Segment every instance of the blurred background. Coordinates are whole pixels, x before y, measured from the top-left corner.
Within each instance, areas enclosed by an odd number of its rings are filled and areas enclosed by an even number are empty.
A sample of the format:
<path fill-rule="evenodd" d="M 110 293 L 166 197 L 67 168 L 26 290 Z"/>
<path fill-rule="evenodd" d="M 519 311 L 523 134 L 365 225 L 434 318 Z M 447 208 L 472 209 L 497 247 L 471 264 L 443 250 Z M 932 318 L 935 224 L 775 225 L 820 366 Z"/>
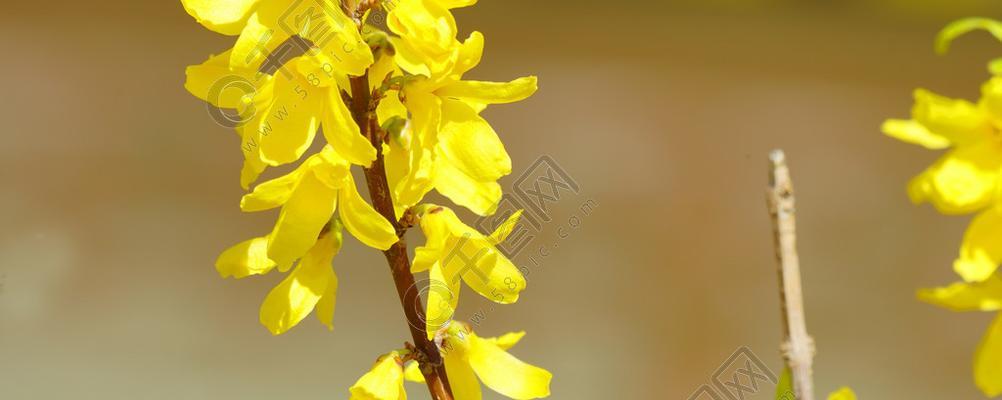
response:
<path fill-rule="evenodd" d="M 1002 47 L 984 33 L 965 36 L 945 58 L 932 54 L 932 38 L 948 21 L 967 16 L 1002 17 L 1002 5 L 992 0 L 716 1 L 486 1 L 456 13 L 464 35 L 474 28 L 487 36 L 486 58 L 470 78 L 501 80 L 537 73 L 541 90 L 527 102 L 491 108 L 485 113 L 509 148 L 516 171 L 501 182 L 509 192 L 539 157 L 548 156 L 579 185 L 577 192 L 564 190 L 514 261 L 530 270 L 529 287 L 518 304 L 495 308 L 466 289 L 458 318 L 484 314 L 476 330 L 485 337 L 523 329 L 529 333 L 513 354 L 554 371 L 553 398 L 632 398 L 685 399 L 706 383 L 734 351 L 744 345 L 775 374 L 781 369 L 779 304 L 770 225 L 764 202 L 767 151 L 778 146 L 787 151 L 795 181 L 808 329 L 817 341 L 816 384 L 820 395 L 849 384 L 865 399 L 980 399 L 970 376 L 972 354 L 992 315 L 951 313 L 915 301 L 915 288 L 953 282 L 951 267 L 968 218 L 943 216 L 908 202 L 904 184 L 939 155 L 883 136 L 878 129 L 885 117 L 908 117 L 913 88 L 921 86 L 951 96 L 976 99 L 987 61 L 1002 52 Z M 383 256 L 351 240 L 334 263 L 341 282 L 333 333 L 310 318 L 284 336 L 272 337 L 258 322 L 258 304 L 282 276 L 276 274 L 239 281 L 219 279 L 212 264 L 223 248 L 269 231 L 276 213 L 241 214 L 238 136 L 213 122 L 203 103 L 183 90 L 184 69 L 228 48 L 232 39 L 207 31 L 185 13 L 179 1 L 59 1 L 7 3 L 0 17 L 2 141 L 0 162 L 0 399 L 162 399 L 341 398 L 377 356 L 409 339 Z M 749 399 L 771 398 L 772 384 L 762 382 Z M 411 398 L 428 398 L 424 388 L 410 385 Z"/>

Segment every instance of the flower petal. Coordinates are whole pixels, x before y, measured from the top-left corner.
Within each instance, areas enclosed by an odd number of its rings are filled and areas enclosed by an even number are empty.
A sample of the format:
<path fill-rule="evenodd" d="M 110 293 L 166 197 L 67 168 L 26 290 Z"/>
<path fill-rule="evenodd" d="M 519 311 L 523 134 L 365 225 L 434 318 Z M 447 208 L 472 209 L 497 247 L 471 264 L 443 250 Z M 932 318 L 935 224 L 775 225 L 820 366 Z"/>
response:
<path fill-rule="evenodd" d="M 998 209 L 992 208 L 978 215 L 972 222 L 968 228 L 961 246 L 960 256 L 954 263 L 954 270 L 964 279 L 969 282 L 976 282 L 983 281 L 993 276 L 1002 261 L 1002 241 L 998 240 L 1002 237 L 1002 215 Z"/>
<path fill-rule="evenodd" d="M 340 206 L 339 215 L 346 228 L 359 240 L 369 246 L 381 250 L 386 250 L 399 240 L 393 225 L 360 196 L 355 186 L 354 180 L 348 174 L 346 186 L 339 190 L 339 196 Z"/>
<path fill-rule="evenodd" d="M 926 127 L 930 132 L 948 139 L 953 143 L 959 145 L 975 142 L 990 137 L 992 132 L 992 128 L 986 113 L 982 112 L 977 106 L 965 100 L 957 100 L 944 97 L 923 89 L 918 89 L 914 92 L 915 102 L 912 112 L 914 120 Z"/>
<path fill-rule="evenodd" d="M 237 279 L 252 275 L 261 275 L 269 272 L 277 265 L 267 257 L 268 237 L 259 237 L 248 240 L 236 245 L 224 251 L 218 258 L 215 265 L 218 272 L 224 278 L 231 276 Z"/>
<path fill-rule="evenodd" d="M 976 385 L 989 397 L 994 397 L 1002 394 L 1002 313 L 993 320 L 991 325 L 986 332 L 976 352 L 974 362 L 974 377 Z"/>
<path fill-rule="evenodd" d="M 277 178 L 267 181 L 256 186 L 252 192 L 245 195 L 241 198 L 240 206 L 242 211 L 249 212 L 262 211 L 278 207 L 284 204 L 288 201 L 297 185 L 306 173 L 310 172 L 307 166 L 310 162 L 304 162 L 304 164 L 292 172 Z"/>
<path fill-rule="evenodd" d="M 312 173 L 307 173 L 296 187 L 293 193 L 283 207 L 276 224 L 270 236 L 268 257 L 280 265 L 289 265 L 313 246 L 323 228 L 329 221 L 335 208 L 337 195 L 336 189 L 331 188 L 324 184 Z"/>
<path fill-rule="evenodd" d="M 427 303 L 425 316 L 428 339 L 433 339 L 437 331 L 449 323 L 457 308 L 460 289 L 460 281 L 454 272 L 447 271 L 438 262 L 430 267 L 429 274 Z"/>
<path fill-rule="evenodd" d="M 321 323 L 327 326 L 329 330 L 333 330 L 333 319 L 336 303 L 336 298 L 338 286 L 338 279 L 336 273 L 332 273 L 326 289 L 316 306 L 316 313 L 317 317 Z M 340 251 L 343 241 L 341 229 L 338 222 L 335 220 L 331 229 L 328 234 L 322 236 L 318 241 L 317 246 L 322 246 L 333 249 L 332 259 Z"/>
<path fill-rule="evenodd" d="M 970 283 L 958 282 L 945 287 L 930 289 L 923 289 L 918 292 L 918 298 L 923 301 L 958 312 L 975 311 L 995 311 L 1002 310 L 1002 280 L 996 275 L 983 282 L 979 283 Z"/>
<path fill-rule="evenodd" d="M 237 35 L 257 4 L 259 0 L 181 0 L 185 10 L 201 24 L 211 30 L 226 35 Z"/>
<path fill-rule="evenodd" d="M 335 151 L 351 163 L 368 167 L 376 157 L 376 150 L 369 141 L 361 133 L 349 110 L 343 100 L 337 87 L 333 87 L 327 90 L 327 100 L 323 112 L 323 134 Z"/>
<path fill-rule="evenodd" d="M 452 391 L 456 400 L 481 400 L 482 396 L 481 385 L 475 373 L 467 361 L 463 357 L 460 351 L 450 350 L 443 350 L 443 355 L 446 371 Z"/>
<path fill-rule="evenodd" d="M 454 82 L 436 91 L 436 95 L 479 104 L 501 104 L 521 101 L 531 96 L 537 89 L 537 78 L 533 76 L 519 78 L 509 82 L 461 81 Z"/>
<path fill-rule="evenodd" d="M 277 286 L 269 293 L 261 307 L 260 320 L 274 335 L 282 334 L 303 320 L 314 308 L 328 290 L 329 283 L 334 275 L 331 262 L 336 252 L 334 235 L 327 234 L 318 240 L 315 245 L 303 258 L 297 267 Z"/>
<path fill-rule="evenodd" d="M 882 131 L 889 136 L 905 142 L 922 146 L 928 149 L 936 150 L 948 148 L 951 144 L 949 140 L 944 137 L 931 132 L 918 122 L 911 120 L 904 120 L 888 119 L 882 126 Z"/>
<path fill-rule="evenodd" d="M 406 394 L 404 388 L 404 372 L 397 353 L 393 352 L 380 359 L 373 368 L 359 379 L 349 390 L 351 395 L 349 400 L 406 400 Z"/>
<path fill-rule="evenodd" d="M 467 356 L 470 364 L 482 382 L 491 389 L 507 397 L 518 400 L 542 398 L 550 395 L 549 385 L 553 375 L 544 369 L 528 364 L 516 358 L 492 342 L 480 338 L 472 333 L 468 338 L 470 346 Z"/>
<path fill-rule="evenodd" d="M 947 214 L 963 214 L 979 210 L 990 205 L 995 194 L 999 170 L 1002 165 L 1002 150 L 995 144 L 990 141 L 984 141 L 976 144 L 958 147 L 942 157 L 933 165 L 909 183 L 909 195 L 914 203 L 930 202 L 941 212 Z"/>
<path fill-rule="evenodd" d="M 261 121 L 260 129 L 262 133 L 260 147 L 262 160 L 273 166 L 285 164 L 298 160 L 311 145 L 319 126 L 322 107 L 325 101 L 324 90 L 313 87 L 299 74 L 288 69 L 284 69 L 275 74 L 274 100 L 265 112 L 265 118 Z"/>

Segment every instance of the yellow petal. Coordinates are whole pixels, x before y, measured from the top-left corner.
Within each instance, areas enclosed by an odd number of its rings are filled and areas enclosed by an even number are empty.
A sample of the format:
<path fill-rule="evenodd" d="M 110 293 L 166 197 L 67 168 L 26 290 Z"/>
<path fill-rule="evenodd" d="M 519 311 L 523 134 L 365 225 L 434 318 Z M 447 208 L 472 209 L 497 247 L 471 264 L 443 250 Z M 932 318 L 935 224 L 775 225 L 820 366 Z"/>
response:
<path fill-rule="evenodd" d="M 465 358 L 462 356 L 460 351 L 445 349 L 443 355 L 446 371 L 452 391 L 456 400 L 482 400 L 482 393 L 480 383 L 474 371 Z"/>
<path fill-rule="evenodd" d="M 426 381 L 420 369 L 419 362 L 411 360 L 405 364 L 404 371 L 404 376 L 405 380 L 417 383 L 425 383 Z"/>
<path fill-rule="evenodd" d="M 311 86 L 298 73 L 286 69 L 275 74 L 274 100 L 265 112 L 265 116 L 259 129 L 263 132 L 260 141 L 261 159 L 273 166 L 289 163 L 298 160 L 311 145 L 319 126 L 322 107 L 325 101 L 325 91 Z"/>
<path fill-rule="evenodd" d="M 230 50 L 220 54 L 212 56 L 203 64 L 186 67 L 186 75 L 185 88 L 192 94 L 216 107 L 231 109 L 242 109 L 244 105 L 243 99 L 249 95 L 253 95 L 256 91 L 254 71 L 246 70 L 234 70 L 229 67 Z"/>
<path fill-rule="evenodd" d="M 338 279 L 336 273 L 332 273 L 326 289 L 323 295 L 318 302 L 316 308 L 317 317 L 321 323 L 328 327 L 329 330 L 333 330 L 333 319 L 336 303 L 336 298 L 338 286 Z M 340 251 L 342 244 L 342 234 L 340 224 L 335 220 L 329 233 L 321 237 L 318 241 L 317 246 L 322 246 L 334 249 L 332 257 Z"/>
<path fill-rule="evenodd" d="M 537 89 L 537 79 L 534 75 L 517 79 L 510 82 L 459 81 L 447 85 L 436 91 L 437 95 L 461 100 L 465 102 L 470 102 L 484 104 L 500 104 L 516 102 L 530 97 Z"/>
<path fill-rule="evenodd" d="M 478 0 L 434 0 L 437 4 L 448 9 L 458 8 L 471 6 L 476 4 Z"/>
<path fill-rule="evenodd" d="M 238 244 L 224 251 L 218 258 L 215 265 L 218 272 L 224 278 L 231 276 L 238 279 L 251 275 L 255 275 L 266 274 L 277 265 L 267 257 L 268 237 L 258 237 Z"/>
<path fill-rule="evenodd" d="M 856 400 L 857 398 L 854 392 L 850 388 L 846 387 L 843 387 L 838 390 L 828 395 L 828 400 Z"/>
<path fill-rule="evenodd" d="M 259 15 L 254 13 L 247 21 L 235 43 L 229 59 L 229 65 L 236 69 L 249 69 L 255 71 L 262 70 L 267 73 L 274 73 L 279 64 L 269 65 L 262 69 L 262 65 L 277 48 L 291 36 L 281 30 L 277 30 L 263 24 L 260 20 Z"/>
<path fill-rule="evenodd" d="M 990 205 L 994 197 L 1002 156 L 1002 150 L 995 144 L 988 140 L 976 144 L 959 147 L 950 151 L 929 168 L 909 183 L 909 194 L 913 202 L 918 203 L 929 201 L 941 212 L 947 214 L 962 214 L 977 211 Z"/>
<path fill-rule="evenodd" d="M 479 215 L 484 216 L 490 215 L 495 212 L 503 194 L 500 184 L 493 180 L 483 181 L 477 180 L 465 173 L 452 163 L 452 160 L 442 157 L 435 166 L 433 183 L 437 191 L 448 198 L 454 203 L 467 208 Z"/>
<path fill-rule="evenodd" d="M 300 36 L 313 44 L 319 52 L 331 60 L 336 70 L 360 77 L 373 62 L 373 55 L 363 40 L 354 22 L 341 11 L 340 3 L 330 0 L 292 2 L 291 6 L 288 1 L 271 1 L 263 4 L 257 11 L 266 26 L 276 27 L 284 34 Z"/>
<path fill-rule="evenodd" d="M 488 238 L 491 244 L 496 245 L 504 242 L 515 229 L 520 218 L 524 211 L 520 209 L 510 214 L 502 224 L 498 226 L 492 234 Z M 496 217 L 499 215 L 493 215 Z"/>
<path fill-rule="evenodd" d="M 542 398 L 550 395 L 549 385 L 553 375 L 544 369 L 525 363 L 503 350 L 496 344 L 471 334 L 468 338 L 470 346 L 467 356 L 470 364 L 480 379 L 486 386 L 503 395 L 513 399 L 520 400 Z"/>
<path fill-rule="evenodd" d="M 351 395 L 349 400 L 406 400 L 406 394 L 404 390 L 404 372 L 398 354 L 394 352 L 381 358 L 372 369 L 360 378 L 349 390 Z"/>
<path fill-rule="evenodd" d="M 502 143 L 493 128 L 469 106 L 459 101 L 447 100 L 442 103 L 442 123 L 439 135 L 439 150 L 441 155 L 448 158 L 452 163 L 464 173 L 476 180 L 487 181 L 495 180 L 511 172 L 511 161 Z"/>
<path fill-rule="evenodd" d="M 508 350 L 515 345 L 525 336 L 526 332 L 524 331 L 517 332 L 511 332 L 496 338 L 481 338 L 484 340 L 489 341 L 495 344 L 500 348 L 504 350 Z"/>
<path fill-rule="evenodd" d="M 368 167 L 376 157 L 376 151 L 367 138 L 362 135 L 348 108 L 344 103 L 338 90 L 336 87 L 327 91 L 327 100 L 323 116 L 323 130 L 324 136 L 337 153 L 351 163 Z"/>
<path fill-rule="evenodd" d="M 981 342 L 976 352 L 974 360 L 974 376 L 977 386 L 989 397 L 994 397 L 1002 394 L 1002 314 L 995 318 Z"/>
<path fill-rule="evenodd" d="M 361 197 L 356 188 L 353 180 L 349 174 L 346 186 L 339 191 L 340 210 L 339 215 L 345 226 L 357 239 L 369 246 L 381 250 L 386 250 L 399 240 L 393 225 L 380 214 L 367 202 Z"/>
<path fill-rule="evenodd" d="M 457 308 L 460 288 L 459 281 L 454 271 L 448 271 L 437 263 L 430 267 L 429 271 L 428 292 L 428 303 L 426 307 L 426 330 L 429 339 L 433 339 L 437 331 L 449 323 Z"/>
<path fill-rule="evenodd" d="M 316 244 L 303 258 L 297 267 L 277 286 L 269 293 L 261 307 L 260 320 L 274 335 L 282 334 L 303 320 L 314 308 L 328 290 L 328 286 L 334 274 L 331 265 L 331 261 L 336 253 L 335 244 L 336 240 L 329 234 L 321 238 Z"/>
<path fill-rule="evenodd" d="M 309 172 L 308 163 L 304 163 L 304 165 L 290 173 L 257 185 L 252 192 L 245 195 L 241 198 L 240 206 L 242 211 L 247 212 L 261 211 L 278 207 L 284 204 L 288 201 L 297 185 L 305 174 Z"/>
<path fill-rule="evenodd" d="M 336 190 L 331 188 L 324 184 L 312 173 L 306 173 L 283 207 L 269 241 L 269 257 L 280 265 L 288 265 L 301 256 L 314 245 L 323 227 L 329 222 L 336 205 Z"/>
<path fill-rule="evenodd" d="M 259 0 L 181 0 L 185 10 L 201 24 L 207 28 L 216 32 L 227 35 L 234 35 L 238 33 L 257 4 Z"/>
<path fill-rule="evenodd" d="M 459 49 L 456 62 L 453 73 L 453 78 L 458 80 L 459 77 L 478 65 L 482 58 L 485 40 L 484 36 L 479 31 L 474 31 L 469 36 L 462 44 Z"/>
<path fill-rule="evenodd" d="M 993 276 L 986 281 L 979 283 L 968 283 L 958 282 L 945 287 L 930 289 L 923 289 L 918 292 L 919 299 L 926 302 L 958 312 L 971 311 L 995 311 L 1002 310 L 1002 280 L 997 276 Z"/>
<path fill-rule="evenodd" d="M 993 77 L 982 86 L 982 96 L 979 102 L 979 107 L 990 115 L 996 120 L 1002 120 L 1002 77 Z"/>
<path fill-rule="evenodd" d="M 519 270 L 510 260 L 495 249 L 490 248 L 488 253 L 477 261 L 474 269 L 464 274 L 463 279 L 469 286 L 484 297 L 501 304 L 512 304 L 518 300 L 520 292 L 526 288 L 526 283 L 525 279 Z"/>
<path fill-rule="evenodd" d="M 922 146 L 926 148 L 935 150 L 940 149 L 945 149 L 951 145 L 950 141 L 946 138 L 931 132 L 918 122 L 911 120 L 901 120 L 891 119 L 884 122 L 882 126 L 882 131 L 889 136 L 905 142 Z"/>
<path fill-rule="evenodd" d="M 983 281 L 993 275 L 1002 261 L 1002 241 L 998 240 L 1002 237 L 1002 215 L 998 209 L 993 208 L 979 214 L 972 222 L 968 228 L 961 246 L 960 256 L 954 263 L 954 270 L 964 279 L 969 282 L 976 282 Z"/>
<path fill-rule="evenodd" d="M 914 94 L 915 102 L 912 112 L 914 120 L 921 124 L 934 134 L 947 138 L 953 143 L 959 145 L 980 141 L 991 136 L 992 132 L 990 121 L 985 113 L 975 105 L 965 100 L 957 100 L 944 97 L 923 89 L 917 89 Z"/>

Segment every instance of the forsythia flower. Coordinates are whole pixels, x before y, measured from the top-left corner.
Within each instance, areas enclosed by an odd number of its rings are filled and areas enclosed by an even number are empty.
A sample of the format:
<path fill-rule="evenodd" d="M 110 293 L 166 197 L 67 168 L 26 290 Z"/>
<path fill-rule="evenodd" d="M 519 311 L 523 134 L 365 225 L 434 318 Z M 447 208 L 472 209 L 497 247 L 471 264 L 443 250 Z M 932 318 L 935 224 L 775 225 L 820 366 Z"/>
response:
<path fill-rule="evenodd" d="M 320 55 L 305 55 L 292 60 L 272 75 L 258 72 L 261 60 L 247 67 L 232 67 L 227 64 L 233 50 L 229 50 L 199 65 L 188 67 L 186 87 L 191 93 L 217 107 L 241 110 L 236 128 L 241 137 L 241 148 L 245 157 L 245 164 L 241 174 L 241 185 L 246 188 L 262 173 L 266 166 L 277 166 L 298 160 L 313 142 L 318 128 L 322 126 L 324 137 L 344 157 L 353 164 L 369 166 L 376 156 L 375 149 L 360 132 L 341 96 L 340 87 L 346 87 L 347 76 L 333 67 L 330 58 Z"/>
<path fill-rule="evenodd" d="M 426 319 L 426 330 L 430 339 L 437 331 L 448 324 L 457 308 L 461 281 L 486 298 L 501 304 L 510 304 L 515 302 L 526 285 L 525 279 L 517 267 L 506 257 L 497 250 L 496 245 L 504 241 L 521 215 L 521 211 L 515 213 L 493 233 L 488 236 L 465 224 L 450 209 L 432 204 L 426 204 L 416 208 L 421 228 L 427 239 L 426 244 L 416 249 L 412 272 L 429 271 L 429 286 Z"/>
<path fill-rule="evenodd" d="M 284 42 L 294 35 L 301 37 L 318 46 L 317 52 L 326 56 L 333 62 L 336 69 L 360 77 L 373 62 L 373 55 L 363 40 L 354 21 L 342 12 L 339 0 L 290 1 L 286 0 L 181 0 L 185 8 L 199 23 L 211 30 L 227 35 L 239 35 L 230 59 L 230 65 L 234 67 L 244 67 L 268 55 L 262 49 L 264 43 L 273 46 Z"/>
<path fill-rule="evenodd" d="M 549 385 L 553 375 L 544 369 L 528 364 L 506 352 L 524 337 L 525 332 L 509 333 L 497 338 L 481 338 L 474 333 L 468 324 L 454 321 L 444 332 L 438 340 L 443 353 L 445 365 L 456 400 L 480 400 L 482 396 L 480 382 L 496 392 L 513 399 L 522 400 L 548 397 L 550 393 Z M 407 379 L 418 382 L 424 382 L 415 365 L 408 366 Z"/>
<path fill-rule="evenodd" d="M 406 400 L 407 396 L 404 389 L 404 371 L 402 358 L 398 352 L 391 352 L 378 360 L 371 370 L 361 377 L 349 390 L 351 395 L 349 400 Z"/>
<path fill-rule="evenodd" d="M 385 250 L 398 240 L 394 227 L 367 203 L 358 192 L 347 163 L 328 145 L 321 152 L 308 158 L 292 173 L 263 183 L 255 187 L 252 193 L 245 195 L 241 201 L 241 210 L 249 212 L 281 207 L 281 212 L 274 228 L 268 238 L 268 257 L 280 265 L 286 265 L 298 258 L 313 245 L 324 226 L 328 223 L 336 210 L 346 229 L 364 243 L 374 248 Z"/>
<path fill-rule="evenodd" d="M 995 239 L 1002 230 L 1002 219 L 994 206 L 999 200 L 999 180 L 1002 158 L 1002 78 L 996 77 L 988 81 L 982 88 L 982 99 L 976 104 L 961 100 L 948 99 L 920 89 L 915 92 L 915 104 L 912 120 L 887 120 L 882 130 L 890 136 L 931 149 L 950 149 L 941 159 L 911 181 L 908 191 L 911 198 L 916 203 L 928 201 L 945 214 L 963 214 L 982 211 L 967 232 L 960 256 L 954 264 L 955 271 L 968 281 L 979 281 L 991 276 L 1002 260 L 1002 245 Z"/>
<path fill-rule="evenodd" d="M 850 388 L 844 387 L 836 391 L 829 394 L 828 400 L 856 400 L 857 398 L 854 392 Z"/>
<path fill-rule="evenodd" d="M 514 333 L 497 338 L 480 338 L 465 324 L 455 323 L 448 328 L 442 342 L 446 368 L 457 400 L 478 400 L 482 397 L 478 380 L 489 388 L 507 397 L 518 400 L 532 399 L 548 397 L 550 393 L 549 385 L 553 375 L 541 368 L 525 363 L 505 351 L 512 347 L 524 336 L 524 332 Z"/>
<path fill-rule="evenodd" d="M 341 225 L 335 220 L 299 262 L 293 271 L 277 286 L 269 293 L 261 307 L 260 320 L 274 335 L 283 333 L 300 322 L 316 307 L 318 319 L 332 330 L 338 279 L 331 266 L 332 259 L 340 250 L 342 243 Z M 232 276 L 239 279 L 251 275 L 266 274 L 279 265 L 268 258 L 268 237 L 259 237 L 239 244 L 225 251 L 216 262 L 217 271 L 224 277 Z M 289 269 L 278 267 L 283 273 Z"/>
<path fill-rule="evenodd" d="M 979 311 L 996 312 L 1002 310 L 1002 278 L 996 273 L 983 282 L 977 283 L 958 282 L 946 287 L 921 290 L 918 297 L 927 302 L 958 312 Z M 1002 394 L 1002 315 L 997 315 L 979 345 L 974 358 L 974 377 L 976 385 L 987 395 L 993 397 Z"/>
<path fill-rule="evenodd" d="M 405 400 L 404 380 L 424 381 L 417 362 L 436 359 L 435 346 L 444 354 L 444 365 L 422 365 L 429 377 L 445 373 L 457 400 L 481 400 L 480 383 L 512 399 L 533 399 L 548 396 L 551 373 L 518 360 L 505 351 L 525 334 L 515 333 L 496 338 L 480 338 L 465 324 L 452 322 L 462 281 L 481 295 L 501 304 L 515 303 L 527 283 L 519 269 L 496 248 L 509 234 L 522 212 L 515 213 L 496 231 L 487 236 L 465 224 L 448 208 L 429 204 L 417 206 L 431 189 L 482 216 L 494 214 L 502 193 L 497 180 L 511 172 L 511 160 L 494 129 L 479 115 L 488 105 L 521 101 L 538 89 L 534 75 L 503 83 L 461 80 L 481 60 L 485 38 L 475 31 L 461 44 L 451 9 L 473 5 L 477 0 L 342 1 L 338 0 L 181 0 L 187 12 L 207 28 L 226 35 L 239 35 L 232 48 L 186 70 L 186 90 L 219 109 L 237 109 L 236 129 L 244 156 L 241 184 L 246 190 L 270 167 L 302 161 L 292 172 L 257 185 L 240 200 L 243 212 L 281 208 L 272 232 L 229 248 L 218 258 L 216 268 L 224 278 L 266 274 L 275 269 L 289 274 L 268 295 L 260 308 L 260 321 L 276 336 L 299 324 L 313 309 L 322 323 L 332 328 L 338 280 L 331 263 L 343 244 L 342 227 L 368 246 L 385 251 L 398 242 L 411 220 L 389 221 L 359 195 L 350 167 L 363 165 L 373 199 L 382 213 L 416 217 L 428 242 L 417 249 L 410 273 L 429 271 L 427 338 L 414 334 L 415 345 L 385 355 L 349 389 L 352 400 Z M 371 11 L 387 10 L 387 25 L 395 37 L 366 24 Z M 386 253 L 392 267 L 406 260 L 406 247 L 401 244 Z M 314 142 L 318 128 L 327 142 L 321 150 L 302 159 Z M 448 387 L 431 385 L 432 397 L 443 398 Z M 298 45 L 303 54 L 287 55 L 288 45 Z M 399 289 L 404 271 L 393 270 Z M 412 353 L 420 348 L 432 354 Z"/>
<path fill-rule="evenodd" d="M 501 196 L 501 190 L 496 181 L 511 172 L 511 161 L 495 131 L 479 114 L 487 105 L 516 102 L 530 97 L 537 90 L 537 80 L 533 75 L 506 82 L 461 81 L 462 75 L 479 64 L 483 51 L 484 39 L 482 34 L 474 31 L 464 43 L 457 41 L 455 21 L 448 9 L 473 4 L 475 1 L 403 0 L 389 14 L 387 22 L 389 29 L 401 37 L 391 39 L 395 50 L 395 61 L 402 70 L 410 74 L 401 91 L 406 109 L 410 115 L 410 133 L 396 149 L 392 148 L 387 157 L 387 168 L 394 185 L 395 203 L 402 208 L 414 205 L 429 191 L 434 188 L 454 202 L 482 215 L 492 215 Z"/>

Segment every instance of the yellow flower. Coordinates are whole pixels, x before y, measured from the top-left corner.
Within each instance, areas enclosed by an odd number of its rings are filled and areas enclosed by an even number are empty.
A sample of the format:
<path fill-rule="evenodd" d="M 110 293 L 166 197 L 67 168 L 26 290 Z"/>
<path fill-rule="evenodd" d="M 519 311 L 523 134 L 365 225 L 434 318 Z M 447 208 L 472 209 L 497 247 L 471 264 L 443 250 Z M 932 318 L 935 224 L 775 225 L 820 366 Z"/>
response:
<path fill-rule="evenodd" d="M 380 357 L 372 369 L 360 378 L 349 390 L 351 395 L 349 400 L 406 400 L 407 396 L 404 389 L 404 377 L 403 362 L 399 353 L 395 351 Z"/>
<path fill-rule="evenodd" d="M 979 311 L 996 312 L 1002 310 L 1002 279 L 997 274 L 980 283 L 955 283 L 946 287 L 931 289 L 919 290 L 919 299 L 955 311 Z M 975 383 L 988 397 L 994 397 L 1002 394 L 1002 315 L 997 315 L 982 340 L 975 354 L 973 366 Z"/>
<path fill-rule="evenodd" d="M 912 180 L 908 188 L 909 195 L 915 203 L 930 202 L 941 212 L 947 214 L 964 214 L 986 210 L 976 219 L 967 232 L 960 256 L 954 264 L 955 271 L 968 281 L 980 281 L 990 276 L 1002 260 L 1002 248 L 991 240 L 1002 228 L 994 206 L 1000 202 L 999 192 L 1002 188 L 998 183 L 1002 160 L 1002 77 L 996 77 L 983 84 L 981 100 L 976 104 L 961 100 L 948 99 L 920 89 L 915 92 L 916 101 L 912 120 L 887 120 L 882 130 L 890 136 L 931 149 L 951 149 L 933 165 Z"/>
<path fill-rule="evenodd" d="M 509 398 L 519 400 L 543 398 L 550 396 L 550 384 L 553 375 L 544 369 L 525 363 L 506 352 L 524 336 L 526 332 L 509 333 L 498 338 L 482 338 L 476 335 L 467 324 L 457 322 L 451 324 L 441 339 L 441 346 L 449 382 L 456 400 L 480 400 L 482 396 L 480 382 L 492 390 Z"/>
<path fill-rule="evenodd" d="M 435 189 L 457 204 L 461 205 L 480 215 L 489 215 L 493 213 L 502 194 L 497 180 L 511 172 L 511 160 L 496 132 L 479 114 L 487 105 L 516 102 L 528 98 L 537 90 L 537 79 L 532 75 L 507 82 L 463 81 L 461 76 L 478 64 L 483 53 L 483 37 L 479 32 L 475 32 L 462 44 L 453 39 L 449 62 L 429 69 L 428 76 L 411 76 L 405 81 L 402 94 L 409 117 L 408 130 L 399 143 L 391 141 L 386 162 L 389 176 L 393 185 L 395 203 L 403 208 L 417 204 L 428 191 Z M 401 64 L 401 52 L 397 52 L 396 62 L 405 70 L 409 69 L 406 64 Z M 425 34 L 437 39 L 440 32 L 432 30 Z M 412 36 L 418 36 L 423 30 L 405 32 Z M 403 7 L 398 7 L 393 13 L 402 13 Z"/>
<path fill-rule="evenodd" d="M 321 152 L 308 158 L 294 171 L 286 175 L 263 183 L 255 187 L 253 191 L 241 199 L 241 210 L 250 212 L 282 207 L 278 220 L 268 239 L 267 256 L 281 266 L 287 265 L 304 254 L 316 241 L 318 236 L 336 211 L 347 230 L 365 244 L 384 251 L 398 240 L 395 230 L 389 221 L 377 212 L 359 194 L 349 169 L 349 164 L 329 146 L 325 146 Z"/>
<path fill-rule="evenodd" d="M 450 9 L 474 5 L 477 0 L 402 0 L 387 14 L 387 27 L 400 37 L 390 39 L 394 47 L 396 62 L 409 73 L 417 75 L 431 76 L 432 71 L 441 71 L 456 58 L 455 49 L 458 44 L 456 37 L 458 32 L 455 20 Z"/>
<path fill-rule="evenodd" d="M 929 201 L 940 211 L 947 214 L 963 214 L 973 212 L 991 205 L 995 197 L 999 168 L 1002 163 L 1002 143 L 997 131 L 1002 124 L 1002 78 L 994 78 L 982 87 L 982 100 L 977 105 L 963 100 L 952 100 L 921 89 L 915 92 L 915 104 L 912 120 L 888 120 L 883 127 L 884 132 L 893 137 L 932 149 L 952 148 L 949 152 L 909 184 L 909 195 L 915 203 Z"/>
<path fill-rule="evenodd" d="M 455 311 L 458 304 L 461 281 L 485 298 L 501 304 L 510 304 L 517 301 L 520 293 L 526 286 L 526 281 L 519 269 L 506 257 L 497 250 L 496 245 L 504 241 L 521 215 L 521 211 L 515 213 L 490 236 L 484 235 L 460 221 L 452 210 L 431 204 L 426 204 L 416 208 L 420 221 L 420 226 L 427 240 L 424 246 L 416 248 L 412 269 L 413 273 L 429 271 L 429 284 L 426 318 L 426 327 L 429 338 L 448 323 Z"/>
<path fill-rule="evenodd" d="M 340 88 L 347 86 L 347 77 L 333 67 L 329 59 L 322 55 L 302 56 L 292 60 L 273 75 L 257 72 L 259 65 L 231 68 L 227 63 L 232 49 L 208 60 L 200 65 L 188 67 L 186 87 L 191 93 L 217 107 L 238 109 L 240 113 L 237 130 L 241 137 L 241 148 L 246 159 L 241 176 L 242 186 L 246 188 L 259 176 L 268 165 L 277 166 L 298 160 L 313 142 L 318 128 L 322 125 L 325 138 L 349 162 L 368 167 L 376 156 L 375 150 L 366 138 L 362 136 L 340 94 Z"/>
<path fill-rule="evenodd" d="M 354 21 L 342 11 L 338 0 L 317 0 L 292 2 L 285 0 L 182 0 L 185 10 L 200 23 L 211 30 L 227 35 L 239 35 L 230 58 L 230 66 L 243 67 L 256 63 L 269 54 L 266 48 L 273 49 L 294 35 L 304 38 L 318 47 L 313 51 L 327 56 L 338 70 L 356 76 L 361 76 L 373 61 L 372 53 L 363 40 Z"/>
<path fill-rule="evenodd" d="M 829 394 L 828 400 L 856 400 L 857 398 L 854 392 L 850 388 L 846 387 L 843 387 L 838 390 Z"/>
<path fill-rule="evenodd" d="M 335 220 L 307 252 L 288 276 L 268 294 L 261 307 L 260 314 L 260 322 L 275 335 L 283 333 L 295 326 L 316 308 L 318 319 L 332 330 L 338 280 L 331 266 L 333 258 L 340 250 L 342 243 L 341 225 Z M 268 273 L 278 265 L 267 257 L 268 245 L 268 237 L 259 237 L 239 244 L 225 251 L 217 260 L 216 267 L 222 277 L 233 276 L 237 278 Z M 279 268 L 283 273 L 289 268 Z"/>

